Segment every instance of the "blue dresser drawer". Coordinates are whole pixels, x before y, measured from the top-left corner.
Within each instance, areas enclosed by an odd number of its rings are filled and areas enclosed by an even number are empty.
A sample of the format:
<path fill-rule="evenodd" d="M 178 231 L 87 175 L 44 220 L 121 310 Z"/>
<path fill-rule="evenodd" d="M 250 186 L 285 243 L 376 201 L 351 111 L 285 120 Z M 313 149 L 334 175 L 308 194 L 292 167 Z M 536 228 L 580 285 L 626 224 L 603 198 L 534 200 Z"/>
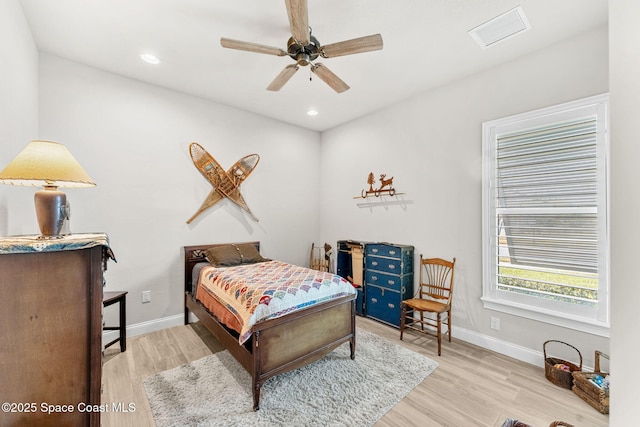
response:
<path fill-rule="evenodd" d="M 402 288 L 404 280 L 401 276 L 382 273 L 377 271 L 366 270 L 365 275 L 365 283 L 368 285 L 374 285 L 387 288 L 398 291 L 402 291 Z"/>
<path fill-rule="evenodd" d="M 365 245 L 365 269 L 370 269 L 395 274 L 408 274 L 413 272 L 414 252 L 414 247 L 406 245 L 398 245 L 375 243 Z"/>
<path fill-rule="evenodd" d="M 401 296 L 399 292 L 375 286 L 367 286 L 366 295 L 366 312 L 367 316 L 376 319 L 399 328 L 400 323 L 401 307 Z"/>
<path fill-rule="evenodd" d="M 365 273 L 365 286 L 372 285 L 381 287 L 400 292 L 404 299 L 409 298 L 413 295 L 414 286 L 413 281 L 413 274 L 406 274 L 401 276 L 382 273 L 375 271 L 367 270 Z"/>
<path fill-rule="evenodd" d="M 402 251 L 401 247 L 384 244 L 367 244 L 366 247 L 366 254 L 371 255 L 387 257 L 396 258 L 400 258 Z"/>
<path fill-rule="evenodd" d="M 386 258 L 375 256 L 367 256 L 365 260 L 366 270 L 374 270 L 398 275 L 402 273 L 402 265 L 400 259 Z"/>

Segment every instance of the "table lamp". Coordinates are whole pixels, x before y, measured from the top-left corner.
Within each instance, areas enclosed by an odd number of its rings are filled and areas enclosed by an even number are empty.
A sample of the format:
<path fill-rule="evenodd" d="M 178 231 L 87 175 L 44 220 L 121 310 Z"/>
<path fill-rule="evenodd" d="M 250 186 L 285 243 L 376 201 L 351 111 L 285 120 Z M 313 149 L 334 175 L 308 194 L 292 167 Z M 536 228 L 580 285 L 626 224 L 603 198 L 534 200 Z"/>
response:
<path fill-rule="evenodd" d="M 34 197 L 37 218 L 42 237 L 59 237 L 65 220 L 69 217 L 65 193 L 58 190 L 58 187 L 78 188 L 83 187 L 91 187 L 96 185 L 65 146 L 55 142 L 39 140 L 34 140 L 29 143 L 7 166 L 0 174 L 0 183 L 12 185 L 33 186 L 41 186 L 45 189 L 36 192 Z"/>

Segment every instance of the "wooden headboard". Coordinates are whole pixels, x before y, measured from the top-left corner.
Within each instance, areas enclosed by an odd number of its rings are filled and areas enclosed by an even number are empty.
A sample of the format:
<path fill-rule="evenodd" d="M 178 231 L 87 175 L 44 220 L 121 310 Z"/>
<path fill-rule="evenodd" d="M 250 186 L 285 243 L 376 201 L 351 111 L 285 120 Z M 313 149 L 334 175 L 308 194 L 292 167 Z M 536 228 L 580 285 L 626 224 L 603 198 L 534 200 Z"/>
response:
<path fill-rule="evenodd" d="M 256 247 L 259 252 L 260 248 L 260 242 L 256 241 L 252 242 L 226 243 L 189 246 L 184 246 L 184 278 L 185 292 L 190 292 L 192 288 L 192 270 L 195 265 L 200 262 L 206 262 L 205 255 L 205 250 L 206 250 L 212 247 L 217 247 L 226 246 L 234 244 L 238 245 L 241 244 L 250 244 Z"/>

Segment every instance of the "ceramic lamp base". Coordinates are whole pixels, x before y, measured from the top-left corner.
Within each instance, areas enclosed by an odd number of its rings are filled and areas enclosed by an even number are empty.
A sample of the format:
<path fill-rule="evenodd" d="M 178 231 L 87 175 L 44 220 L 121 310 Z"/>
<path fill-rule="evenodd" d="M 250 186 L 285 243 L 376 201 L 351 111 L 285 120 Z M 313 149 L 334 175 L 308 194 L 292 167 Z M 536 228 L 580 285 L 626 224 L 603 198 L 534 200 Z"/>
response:
<path fill-rule="evenodd" d="M 59 236 L 62 230 L 65 221 L 67 217 L 66 210 L 66 195 L 63 191 L 58 191 L 56 187 L 45 187 L 45 189 L 36 192 L 34 198 L 37 218 L 40 229 L 41 235 L 45 237 L 52 237 Z"/>

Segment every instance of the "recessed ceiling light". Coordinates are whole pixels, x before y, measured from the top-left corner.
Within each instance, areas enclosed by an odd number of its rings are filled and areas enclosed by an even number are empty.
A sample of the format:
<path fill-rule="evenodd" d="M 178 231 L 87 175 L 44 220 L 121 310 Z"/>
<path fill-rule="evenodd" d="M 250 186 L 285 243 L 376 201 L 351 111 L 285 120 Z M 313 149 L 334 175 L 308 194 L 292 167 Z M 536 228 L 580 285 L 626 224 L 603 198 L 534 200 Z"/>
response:
<path fill-rule="evenodd" d="M 154 55 L 149 53 L 145 53 L 140 55 L 141 59 L 147 63 L 155 65 L 160 63 L 160 60 Z"/>
<path fill-rule="evenodd" d="M 473 39 L 483 48 L 487 48 L 497 43 L 505 40 L 515 35 L 530 29 L 531 27 L 522 7 L 518 6 L 474 28 L 468 32 Z"/>
<path fill-rule="evenodd" d="M 318 115 L 318 111 L 312 109 L 308 111 L 307 110 L 307 115 L 312 116 L 316 116 Z"/>

